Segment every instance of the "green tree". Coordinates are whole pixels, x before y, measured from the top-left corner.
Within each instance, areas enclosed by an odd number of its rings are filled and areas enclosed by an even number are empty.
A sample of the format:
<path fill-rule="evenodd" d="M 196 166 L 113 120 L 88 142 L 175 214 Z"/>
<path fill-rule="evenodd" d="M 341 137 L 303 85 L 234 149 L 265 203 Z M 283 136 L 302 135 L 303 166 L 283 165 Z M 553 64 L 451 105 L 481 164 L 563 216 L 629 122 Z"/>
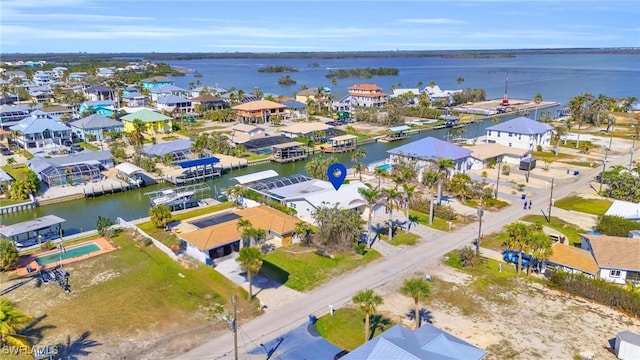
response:
<path fill-rule="evenodd" d="M 240 206 L 241 204 L 239 200 L 241 199 L 239 198 L 246 196 L 246 190 L 243 186 L 239 185 L 236 185 L 231 187 L 226 190 L 226 195 L 236 206 Z"/>
<path fill-rule="evenodd" d="M 378 189 L 370 187 L 363 188 L 359 188 L 358 191 L 365 201 L 368 209 L 367 237 L 368 241 L 371 237 L 371 226 L 373 211 L 375 205 L 379 204 L 379 201 L 381 193 Z"/>
<path fill-rule="evenodd" d="M 9 300 L 0 298 L 0 349 L 7 345 L 21 347 L 19 346 L 29 347 L 29 341 L 27 337 L 20 334 L 24 327 L 35 320 L 30 316 L 17 309 Z"/>
<path fill-rule="evenodd" d="M 250 246 L 250 244 L 252 233 L 253 226 L 249 219 L 246 219 L 242 218 L 237 221 L 236 228 L 241 231 L 241 237 L 243 241 L 243 246 L 246 246 L 244 247 Z"/>
<path fill-rule="evenodd" d="M 386 206 L 389 212 L 389 230 L 388 239 L 390 243 L 392 241 L 393 233 L 393 224 L 394 224 L 392 215 L 393 211 L 393 207 L 402 199 L 402 194 L 395 188 L 391 188 L 382 190 L 382 196 L 386 202 Z"/>
<path fill-rule="evenodd" d="M 428 170 L 423 172 L 421 181 L 423 185 L 427 188 L 430 203 L 429 214 L 429 224 L 431 225 L 433 221 L 434 211 L 433 190 L 438 181 L 438 173 L 433 170 Z"/>
<path fill-rule="evenodd" d="M 529 250 L 530 239 L 532 232 L 531 227 L 521 222 L 515 222 L 507 225 L 506 230 L 508 235 L 507 244 L 508 248 L 516 250 L 518 252 L 519 260 L 516 266 L 516 271 L 519 272 L 521 268 L 523 259 L 523 253 Z"/>
<path fill-rule="evenodd" d="M 144 134 L 147 128 L 145 123 L 139 119 L 134 119 L 132 122 L 132 129 L 129 135 L 131 142 L 134 147 L 139 147 L 143 145 L 144 138 Z"/>
<path fill-rule="evenodd" d="M 409 216 L 409 209 L 414 197 L 416 189 L 416 186 L 414 186 L 410 185 L 405 182 L 406 183 L 402 183 L 403 192 L 402 194 L 403 198 L 402 198 L 405 209 L 406 226 L 407 226 L 406 230 L 408 233 L 410 225 Z"/>
<path fill-rule="evenodd" d="M 19 253 L 13 241 L 6 239 L 0 239 L 0 271 L 5 271 L 13 269 L 17 263 L 19 259 Z"/>
<path fill-rule="evenodd" d="M 538 230 L 533 232 L 530 237 L 528 246 L 532 253 L 532 257 L 538 261 L 539 264 L 546 260 L 551 256 L 553 252 L 552 247 L 553 243 L 550 237 L 542 231 Z M 529 273 L 529 266 L 526 273 Z"/>
<path fill-rule="evenodd" d="M 114 223 L 112 219 L 108 218 L 109 217 L 98 216 L 96 222 L 96 229 L 98 233 L 102 236 L 109 238 L 110 238 L 112 234 L 111 227 Z"/>
<path fill-rule="evenodd" d="M 252 282 L 254 275 L 258 273 L 261 269 L 263 264 L 263 254 L 258 248 L 254 247 L 244 247 L 240 249 L 239 254 L 237 261 L 241 266 L 241 267 L 247 274 L 247 279 L 249 283 L 249 295 L 248 300 L 251 300 L 253 298 L 252 287 Z"/>
<path fill-rule="evenodd" d="M 318 207 L 312 214 L 313 219 L 317 225 L 317 232 L 315 238 L 318 246 L 330 249 L 335 249 L 339 251 L 345 251 L 348 249 L 353 249 L 358 240 L 364 223 L 357 212 L 346 209 L 339 209 L 336 203 L 333 207 L 325 206 Z"/>
<path fill-rule="evenodd" d="M 150 207 L 148 214 L 152 223 L 158 228 L 163 228 L 167 226 L 172 220 L 172 216 L 170 208 L 167 205 L 162 204 Z"/>
<path fill-rule="evenodd" d="M 303 245 L 309 245 L 311 242 L 311 237 L 313 236 L 314 232 L 313 228 L 306 222 L 302 221 L 300 221 L 295 224 L 295 228 L 294 233 L 301 241 Z"/>
<path fill-rule="evenodd" d="M 383 298 L 370 289 L 366 289 L 357 292 L 353 297 L 352 300 L 363 311 L 365 315 L 365 342 L 370 339 L 370 316 L 376 312 L 377 307 L 383 303 Z"/>
<path fill-rule="evenodd" d="M 376 167 L 374 171 L 374 173 L 378 179 L 378 184 L 377 188 L 380 189 L 381 189 L 381 181 L 382 177 L 384 177 L 388 175 L 388 171 L 387 170 L 382 168 Z"/>
<path fill-rule="evenodd" d="M 402 286 L 400 290 L 403 295 L 410 297 L 414 300 L 414 309 L 415 325 L 415 329 L 418 329 L 420 325 L 419 302 L 427 300 L 431 292 L 431 288 L 427 280 L 421 277 L 416 277 L 418 278 L 407 279 L 404 281 Z"/>
<path fill-rule="evenodd" d="M 444 182 L 448 179 L 450 175 L 452 170 L 456 168 L 456 163 L 452 159 L 448 158 L 442 158 L 436 160 L 432 162 L 431 168 L 437 173 L 437 204 L 439 205 L 441 204 L 442 190 L 442 186 Z"/>

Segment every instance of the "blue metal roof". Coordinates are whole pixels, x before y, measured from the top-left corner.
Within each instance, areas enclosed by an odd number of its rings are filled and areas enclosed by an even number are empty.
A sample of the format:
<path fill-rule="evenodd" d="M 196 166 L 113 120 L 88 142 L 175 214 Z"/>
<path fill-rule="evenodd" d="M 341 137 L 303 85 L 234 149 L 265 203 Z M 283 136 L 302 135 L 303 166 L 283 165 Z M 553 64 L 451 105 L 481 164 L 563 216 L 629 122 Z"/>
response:
<path fill-rule="evenodd" d="M 543 134 L 553 129 L 551 125 L 543 123 L 524 117 L 520 117 L 498 124 L 486 128 L 487 131 L 496 131 L 507 132 L 517 134 L 531 135 L 538 134 Z"/>
<path fill-rule="evenodd" d="M 403 126 L 398 126 L 389 128 L 390 131 L 395 132 L 407 131 L 411 129 L 410 127 L 406 125 L 401 125 Z"/>
<path fill-rule="evenodd" d="M 55 131 L 70 131 L 71 129 L 51 117 L 44 117 L 40 118 L 32 117 L 27 117 L 19 122 L 18 124 L 10 127 L 11 130 L 16 130 L 23 134 L 32 134 L 41 133 L 46 130 Z"/>
<path fill-rule="evenodd" d="M 295 109 L 305 109 L 306 107 L 306 105 L 304 103 L 296 101 L 297 100 L 289 100 L 285 101 L 281 101 L 280 104 L 284 105 L 288 108 Z"/>
<path fill-rule="evenodd" d="M 220 162 L 219 158 L 213 157 L 207 157 L 205 158 L 201 158 L 193 160 L 188 160 L 176 163 L 182 168 L 189 168 L 193 167 L 209 165 L 214 164 Z"/>
<path fill-rule="evenodd" d="M 427 137 L 386 151 L 391 154 L 402 154 L 423 159 L 439 159 L 448 158 L 454 160 L 463 159 L 470 156 L 472 152 L 471 150 L 461 147 L 433 137 Z"/>
<path fill-rule="evenodd" d="M 158 104 L 168 104 L 166 105 L 181 103 L 191 103 L 191 100 L 185 99 L 175 95 L 171 94 L 167 95 L 165 95 L 157 99 L 156 102 Z"/>
<path fill-rule="evenodd" d="M 169 141 L 167 142 L 144 146 L 143 149 L 143 153 L 152 156 L 163 156 L 167 154 L 182 151 L 191 150 L 192 143 L 190 140 L 182 139 L 179 140 Z"/>

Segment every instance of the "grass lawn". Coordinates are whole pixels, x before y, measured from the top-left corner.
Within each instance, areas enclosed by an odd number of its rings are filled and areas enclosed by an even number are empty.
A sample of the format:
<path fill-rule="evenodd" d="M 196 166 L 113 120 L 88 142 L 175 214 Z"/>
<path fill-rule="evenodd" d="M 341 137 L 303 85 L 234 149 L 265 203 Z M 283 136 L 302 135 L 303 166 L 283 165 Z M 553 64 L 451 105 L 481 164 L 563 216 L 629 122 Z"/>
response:
<path fill-rule="evenodd" d="M 544 158 L 549 158 L 555 161 L 563 159 L 574 159 L 577 157 L 576 156 L 569 154 L 563 153 L 559 151 L 558 155 L 557 155 L 552 151 L 534 151 L 533 156 L 538 159 L 539 159 L 542 163 Z"/>
<path fill-rule="evenodd" d="M 3 166 L 2 169 L 3 170 L 15 179 L 19 179 L 23 177 L 27 172 L 29 169 L 27 165 L 22 163 L 14 163 L 16 164 L 7 165 Z"/>
<path fill-rule="evenodd" d="M 352 308 L 340 308 L 335 311 L 334 315 L 327 314 L 319 318 L 316 324 L 316 328 L 321 336 L 339 348 L 351 351 L 364 343 L 364 325 L 365 315 L 361 310 Z M 377 314 L 371 316 L 370 323 L 372 330 L 369 336 L 374 337 L 386 330 L 395 325 L 391 320 Z"/>
<path fill-rule="evenodd" d="M 34 158 L 34 155 L 30 152 L 24 149 L 20 149 L 19 151 L 18 149 L 18 153 L 22 155 L 22 156 L 26 158 L 26 160 L 30 160 Z"/>
<path fill-rule="evenodd" d="M 100 148 L 92 144 L 85 142 L 81 142 L 77 144 L 83 147 L 81 148 L 97 151 L 101 150 L 100 149 Z"/>
<path fill-rule="evenodd" d="M 29 199 L 17 200 L 12 200 L 4 198 L 0 199 L 0 207 L 19 204 L 28 202 L 30 201 Z"/>
<path fill-rule="evenodd" d="M 267 276 L 283 284 L 292 289 L 299 291 L 308 291 L 320 285 L 330 279 L 336 276 L 359 266 L 370 262 L 380 257 L 380 254 L 374 250 L 369 249 L 365 255 L 349 254 L 337 254 L 332 258 L 327 257 L 316 254 L 312 249 L 294 245 L 292 246 L 279 248 L 265 255 L 262 272 Z"/>
<path fill-rule="evenodd" d="M 527 215 L 521 219 L 521 220 L 542 225 L 553 229 L 561 233 L 566 236 L 569 241 L 570 245 L 580 244 L 581 242 L 580 233 L 587 231 L 579 229 L 577 226 L 566 222 L 556 217 L 552 217 L 551 222 L 547 223 L 545 217 L 541 215 Z"/>
<path fill-rule="evenodd" d="M 259 154 L 249 153 L 245 153 L 242 157 L 248 160 L 249 161 L 256 160 L 260 160 L 264 159 L 269 158 L 270 154 Z"/>
<path fill-rule="evenodd" d="M 555 201 L 554 207 L 555 206 L 562 209 L 592 214 L 601 216 L 604 215 L 611 205 L 613 201 L 606 199 L 590 199 L 584 198 L 577 196 L 571 196 Z"/>
<path fill-rule="evenodd" d="M 582 161 L 573 161 L 563 162 L 566 164 L 576 166 L 578 167 L 582 167 L 591 168 L 593 164 L 595 166 L 600 166 L 600 161 L 596 161 L 598 160 L 592 162 Z"/>
<path fill-rule="evenodd" d="M 508 234 L 505 232 L 496 232 L 488 235 L 484 235 L 480 243 L 481 248 L 482 247 L 499 251 L 503 251 L 505 249 L 503 245 L 508 239 Z"/>
<path fill-rule="evenodd" d="M 510 204 L 506 202 L 498 199 L 492 198 L 490 199 L 485 199 L 483 202 L 484 209 L 489 210 L 499 210 L 509 205 Z M 468 206 L 477 208 L 479 206 L 477 200 L 470 199 L 472 200 L 466 200 L 466 205 Z"/>
<path fill-rule="evenodd" d="M 419 237 L 417 234 L 412 233 L 408 233 L 404 230 L 398 229 L 393 237 L 391 242 L 388 241 L 388 231 L 380 233 L 380 238 L 385 241 L 395 246 L 404 245 L 415 245 Z"/>

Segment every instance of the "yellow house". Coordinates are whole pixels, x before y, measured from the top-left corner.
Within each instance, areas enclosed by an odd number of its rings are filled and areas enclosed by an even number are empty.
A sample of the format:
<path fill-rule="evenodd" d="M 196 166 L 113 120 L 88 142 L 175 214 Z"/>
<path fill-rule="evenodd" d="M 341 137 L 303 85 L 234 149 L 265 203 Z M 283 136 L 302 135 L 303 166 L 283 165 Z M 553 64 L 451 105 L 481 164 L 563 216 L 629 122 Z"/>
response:
<path fill-rule="evenodd" d="M 125 116 L 121 118 L 124 126 L 124 131 L 128 133 L 133 132 L 134 127 L 133 123 L 136 119 L 142 121 L 146 126 L 146 133 L 150 135 L 154 135 L 158 133 L 168 133 L 172 131 L 172 118 L 149 109 L 144 108 L 134 113 Z"/>

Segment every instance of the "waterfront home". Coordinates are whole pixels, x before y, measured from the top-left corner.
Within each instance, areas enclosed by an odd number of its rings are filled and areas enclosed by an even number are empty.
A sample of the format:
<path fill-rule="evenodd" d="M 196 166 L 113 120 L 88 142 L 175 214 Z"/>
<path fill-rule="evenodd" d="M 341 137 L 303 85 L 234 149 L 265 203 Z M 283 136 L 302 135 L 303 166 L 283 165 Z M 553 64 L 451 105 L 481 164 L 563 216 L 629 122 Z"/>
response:
<path fill-rule="evenodd" d="M 471 159 L 472 163 L 471 168 L 475 170 L 480 170 L 484 168 L 489 167 L 501 162 L 506 164 L 519 165 L 522 160 L 528 157 L 530 150 L 511 147 L 496 143 L 487 143 L 483 144 L 478 144 L 466 148 L 472 150 Z"/>
<path fill-rule="evenodd" d="M 15 242 L 18 247 L 22 247 L 36 245 L 40 241 L 47 241 L 59 237 L 62 229 L 61 224 L 66 221 L 66 220 L 54 215 L 48 215 L 31 220 L 10 225 L 0 228 L 0 235 L 3 237 Z"/>
<path fill-rule="evenodd" d="M 86 72 L 73 72 L 68 75 L 68 81 L 72 81 L 79 82 L 83 81 L 88 75 L 88 73 Z"/>
<path fill-rule="evenodd" d="M 200 105 L 201 111 L 205 111 L 212 110 L 227 108 L 228 106 L 226 102 L 222 98 L 218 97 L 208 94 L 204 94 L 192 98 L 191 100 L 194 107 L 197 105 Z"/>
<path fill-rule="evenodd" d="M 553 128 L 550 124 L 543 123 L 524 117 L 517 118 L 487 127 L 487 134 L 486 138 L 488 143 L 496 143 L 511 147 L 531 150 L 535 150 L 538 145 L 545 147 L 550 145 Z"/>
<path fill-rule="evenodd" d="M 29 161 L 28 166 L 32 170 L 37 174 L 41 181 L 50 187 L 57 186 L 82 184 L 102 179 L 103 175 L 100 173 L 104 169 L 108 169 L 114 166 L 114 162 L 113 157 L 109 150 L 99 151 L 86 150 L 65 156 L 47 158 L 35 157 Z"/>
<path fill-rule="evenodd" d="M 93 114 L 70 123 L 69 125 L 76 136 L 84 141 L 101 141 L 105 139 L 105 133 L 112 132 L 119 132 L 124 131 L 124 125 L 120 122 L 98 114 Z"/>
<path fill-rule="evenodd" d="M 162 159 L 171 154 L 173 161 L 178 161 L 187 159 L 192 156 L 192 144 L 191 140 L 181 139 L 180 140 L 176 140 L 159 143 L 157 144 L 147 145 L 143 147 L 142 152 L 145 156 L 152 158 L 158 158 Z"/>
<path fill-rule="evenodd" d="M 113 100 L 112 95 L 113 91 L 105 86 L 97 85 L 93 85 L 84 89 L 83 92 L 87 99 L 91 101 L 106 100 Z"/>
<path fill-rule="evenodd" d="M 141 82 L 142 88 L 146 90 L 150 90 L 158 88 L 169 85 L 174 85 L 174 81 L 171 79 L 167 77 L 163 76 L 155 76 L 145 79 L 144 78 Z"/>
<path fill-rule="evenodd" d="M 344 134 L 341 130 L 336 129 L 331 126 L 321 122 L 310 122 L 306 123 L 295 123 L 291 125 L 280 128 L 281 134 L 290 138 L 303 137 L 310 138 L 317 142 L 321 142 L 329 137 Z"/>
<path fill-rule="evenodd" d="M 23 71 L 17 70 L 13 70 L 11 71 L 4 71 L 4 76 L 11 82 L 14 78 L 21 79 L 19 80 L 23 81 L 27 80 L 27 74 Z"/>
<path fill-rule="evenodd" d="M 180 113 L 184 113 L 191 112 L 193 109 L 191 100 L 185 99 L 179 96 L 169 94 L 161 97 L 156 100 L 156 109 L 160 111 L 165 111 L 169 113 L 173 113 L 175 112 Z"/>
<path fill-rule="evenodd" d="M 431 102 L 439 102 L 445 105 L 451 105 L 455 103 L 453 96 L 457 93 L 461 93 L 463 90 L 441 90 L 437 84 L 432 86 L 427 86 L 423 91 Z"/>
<path fill-rule="evenodd" d="M 350 100 L 349 103 L 351 107 L 382 107 L 386 105 L 388 101 L 388 95 L 382 91 L 382 88 L 373 84 L 357 84 L 349 87 L 348 90 Z"/>
<path fill-rule="evenodd" d="M 328 139 L 326 143 L 320 146 L 321 150 L 326 153 L 339 153 L 353 151 L 357 148 L 357 136 L 347 134 L 333 137 Z"/>
<path fill-rule="evenodd" d="M 480 360 L 485 358 L 489 353 L 455 336 L 428 323 L 426 323 L 414 330 L 409 330 L 401 325 L 397 324 L 343 356 L 340 360 L 359 360 L 392 359 L 431 360 L 437 359 L 448 360 Z"/>
<path fill-rule="evenodd" d="M 71 117 L 72 116 L 74 112 L 71 108 L 64 106 L 59 105 L 55 105 L 53 106 L 43 107 L 41 110 L 46 113 L 54 117 L 63 118 L 61 117 L 66 116 Z"/>
<path fill-rule="evenodd" d="M 147 134 L 152 135 L 159 133 L 170 133 L 172 130 L 172 118 L 144 107 L 143 109 L 122 117 L 121 120 L 124 125 L 124 131 L 129 133 L 134 131 L 133 120 L 139 120 L 145 123 L 145 129 Z"/>
<path fill-rule="evenodd" d="M 419 102 L 420 90 L 417 88 L 396 88 L 392 90 L 392 94 L 389 96 L 395 98 L 401 97 L 399 98 L 405 98 L 407 103 L 411 105 L 418 104 Z"/>
<path fill-rule="evenodd" d="M 113 100 L 98 100 L 96 101 L 86 101 L 82 103 L 79 107 L 79 113 L 83 116 L 87 116 L 93 114 L 98 114 L 102 116 L 108 117 L 112 115 L 115 111 L 115 106 Z"/>
<path fill-rule="evenodd" d="M 149 102 L 147 96 L 136 91 L 132 92 L 130 92 L 122 95 L 122 101 L 129 107 L 143 107 L 149 105 Z"/>
<path fill-rule="evenodd" d="M 14 139 L 19 146 L 27 149 L 34 148 L 40 149 L 43 148 L 54 148 L 62 144 L 66 140 L 71 140 L 71 129 L 63 124 L 60 119 L 52 116 L 41 111 L 37 110 L 31 113 L 29 117 L 25 118 L 16 124 L 10 127 L 11 130 L 20 134 Z"/>
<path fill-rule="evenodd" d="M 38 70 L 34 73 L 32 77 L 32 82 L 37 85 L 40 86 L 47 85 L 52 81 L 51 77 L 47 72 Z"/>
<path fill-rule="evenodd" d="M 582 274 L 589 277 L 594 277 L 598 272 L 598 266 L 590 252 L 587 250 L 566 244 L 566 239 L 556 242 L 552 246 L 552 252 L 548 259 L 544 261 L 543 270 L 548 268 L 556 270 L 560 270 L 571 273 Z"/>
<path fill-rule="evenodd" d="M 284 143 L 291 142 L 291 138 L 284 136 L 279 135 L 275 136 L 267 136 L 260 138 L 251 139 L 247 141 L 241 143 L 249 152 L 257 154 L 265 154 L 270 153 L 274 145 L 282 144 Z"/>
<path fill-rule="evenodd" d="M 619 216 L 626 219 L 635 221 L 640 222 L 640 203 L 637 203 L 619 200 L 615 200 L 606 212 L 605 215 L 610 216 Z"/>
<path fill-rule="evenodd" d="M 422 173 L 440 159 L 451 159 L 455 164 L 455 168 L 451 170 L 453 174 L 458 172 L 465 173 L 470 169 L 472 164 L 471 155 L 472 151 L 457 145 L 432 137 L 428 137 L 397 147 L 387 151 L 390 155 L 390 161 L 392 164 L 400 161 L 415 161 L 418 172 L 418 181 L 422 182 Z"/>
<path fill-rule="evenodd" d="M 589 251 L 593 257 L 599 269 L 597 275 L 600 278 L 617 284 L 624 285 L 628 282 L 636 284 L 640 284 L 640 240 L 633 238 L 602 235 L 586 234 L 581 234 L 582 241 L 581 248 Z"/>
<path fill-rule="evenodd" d="M 295 230 L 295 225 L 299 220 L 294 217 L 264 205 L 240 209 L 234 209 L 190 221 L 184 226 L 194 230 L 190 231 L 182 230 L 179 236 L 187 254 L 204 263 L 211 264 L 214 259 L 226 256 L 238 251 L 242 247 L 249 245 L 242 243 L 243 228 L 238 227 L 238 221 L 242 219 L 249 220 L 253 228 L 265 230 L 267 243 L 273 241 L 283 244 L 290 244 Z"/>
<path fill-rule="evenodd" d="M 167 95 L 172 95 L 186 98 L 188 94 L 188 90 L 172 85 L 165 85 L 165 86 L 154 88 L 149 91 L 152 101 L 156 101 L 160 98 Z"/>
<path fill-rule="evenodd" d="M 286 107 L 286 112 L 285 117 L 288 119 L 292 119 L 307 118 L 308 114 L 306 104 L 295 100 L 286 100 L 278 102 Z"/>
<path fill-rule="evenodd" d="M 257 122 L 267 123 L 272 116 L 283 118 L 285 112 L 286 106 L 269 100 L 257 100 L 248 102 L 232 107 L 232 109 L 236 111 L 236 116 L 238 121 L 244 123 L 259 123 Z"/>
<path fill-rule="evenodd" d="M 282 163 L 292 162 L 305 159 L 308 157 L 308 149 L 306 145 L 300 142 L 294 141 L 285 143 L 273 145 L 271 148 L 271 154 L 270 159 L 275 162 Z"/>
<path fill-rule="evenodd" d="M 256 126 L 247 124 L 235 124 L 231 129 L 233 132 L 231 139 L 234 143 L 242 143 L 248 141 L 252 139 L 264 138 L 266 135 L 265 129 L 261 127 Z"/>
<path fill-rule="evenodd" d="M 9 127 L 17 124 L 21 120 L 28 117 L 33 111 L 37 110 L 42 109 L 42 104 L 15 104 L 13 105 L 4 105 L 0 106 L 0 124 L 4 127 Z"/>

